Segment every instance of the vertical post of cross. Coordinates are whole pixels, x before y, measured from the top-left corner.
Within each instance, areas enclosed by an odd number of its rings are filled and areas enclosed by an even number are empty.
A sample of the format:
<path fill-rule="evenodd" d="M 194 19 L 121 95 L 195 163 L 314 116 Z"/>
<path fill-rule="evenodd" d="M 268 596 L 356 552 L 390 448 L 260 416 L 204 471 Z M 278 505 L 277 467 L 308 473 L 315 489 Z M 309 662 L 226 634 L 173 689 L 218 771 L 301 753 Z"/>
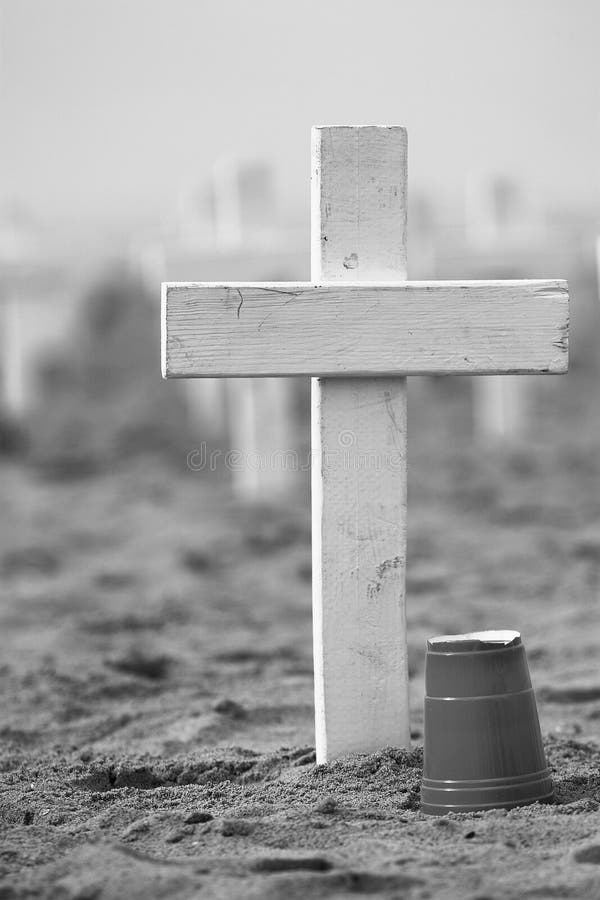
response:
<path fill-rule="evenodd" d="M 406 513 L 406 377 L 355 377 L 351 378 L 315 378 L 312 385 L 313 447 L 313 607 L 317 762 L 324 762 L 351 752 L 370 752 L 385 746 L 407 746 L 410 741 L 405 610 Z M 407 133 L 403 127 L 361 127 L 313 128 L 312 171 L 311 280 L 315 282 L 406 280 Z"/>

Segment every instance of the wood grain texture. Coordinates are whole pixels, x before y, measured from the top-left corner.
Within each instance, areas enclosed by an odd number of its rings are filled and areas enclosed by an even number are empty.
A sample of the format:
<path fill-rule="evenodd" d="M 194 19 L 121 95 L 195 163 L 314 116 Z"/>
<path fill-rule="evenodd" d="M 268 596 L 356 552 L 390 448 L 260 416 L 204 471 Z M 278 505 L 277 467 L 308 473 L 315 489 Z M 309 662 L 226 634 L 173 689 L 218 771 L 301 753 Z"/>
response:
<path fill-rule="evenodd" d="M 164 289 L 163 371 L 166 377 L 315 375 L 338 376 L 356 375 L 559 373 L 567 370 L 568 292 L 564 280 L 535 280 L 452 282 L 399 282 L 395 273 L 395 283 L 350 283 L 344 270 L 343 283 L 213 283 L 165 284 Z M 389 253 L 385 261 L 404 258 Z M 355 278 L 363 274 L 361 268 L 352 270 Z"/>
<path fill-rule="evenodd" d="M 316 761 L 325 762 L 352 752 L 370 752 L 386 746 L 410 745 L 405 607 L 406 510 L 406 378 L 319 378 L 312 381 L 312 454 L 313 630 L 314 638 Z M 368 349 L 356 368 L 362 372 L 367 357 L 381 363 L 381 345 L 385 340 L 381 320 L 373 341 L 365 340 L 365 325 L 377 310 L 378 300 L 365 304 L 348 331 L 348 313 L 365 279 L 399 282 L 406 278 L 406 182 L 407 136 L 404 128 L 326 128 L 313 130 L 312 225 L 311 277 L 335 285 L 319 298 L 316 333 L 307 335 L 311 348 L 325 331 L 323 319 L 333 324 L 327 340 L 337 347 L 330 359 L 345 368 L 344 374 L 334 365 L 315 370 L 347 375 L 349 360 L 361 346 Z M 400 292 L 391 292 L 384 304 L 395 320 L 398 315 Z"/>

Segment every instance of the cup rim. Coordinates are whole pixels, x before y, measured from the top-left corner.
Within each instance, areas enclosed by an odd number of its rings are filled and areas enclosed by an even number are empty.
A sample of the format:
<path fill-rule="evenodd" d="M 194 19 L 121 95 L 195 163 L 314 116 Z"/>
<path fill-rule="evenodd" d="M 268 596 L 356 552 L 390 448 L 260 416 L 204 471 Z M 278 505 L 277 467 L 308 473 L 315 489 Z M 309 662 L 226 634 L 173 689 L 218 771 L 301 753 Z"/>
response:
<path fill-rule="evenodd" d="M 509 650 L 521 645 L 521 633 L 512 629 L 488 629 L 490 630 L 468 632 L 460 634 L 452 634 L 438 635 L 427 639 L 427 652 L 448 655 L 486 653 Z"/>

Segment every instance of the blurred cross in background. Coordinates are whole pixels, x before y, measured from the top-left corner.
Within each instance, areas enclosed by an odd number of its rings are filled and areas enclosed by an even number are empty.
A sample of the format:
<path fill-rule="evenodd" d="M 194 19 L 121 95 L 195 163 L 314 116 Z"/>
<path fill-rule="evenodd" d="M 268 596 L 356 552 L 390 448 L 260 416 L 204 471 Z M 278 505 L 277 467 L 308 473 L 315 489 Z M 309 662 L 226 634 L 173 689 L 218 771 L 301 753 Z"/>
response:
<path fill-rule="evenodd" d="M 35 403 L 36 387 L 36 361 L 53 345 L 57 349 L 64 340 L 72 314 L 72 303 L 69 303 L 66 272 L 62 263 L 53 256 L 51 246 L 29 217 L 16 209 L 8 209 L 0 223 L 0 408 L 15 425 L 23 422 Z"/>
<path fill-rule="evenodd" d="M 186 280 L 199 271 L 205 280 L 216 280 L 227 277 L 236 280 L 288 280 L 304 275 L 308 259 L 304 234 L 282 226 L 279 220 L 272 168 L 264 162 L 223 155 L 215 161 L 203 215 L 198 216 L 199 204 L 189 206 L 190 194 L 186 196 L 178 231 L 173 241 L 144 245 L 139 249 L 139 259 L 145 281 L 154 288 L 157 280 Z M 225 381 L 209 378 L 185 383 L 189 413 L 198 436 L 227 444 L 243 454 L 249 464 L 231 469 L 232 485 L 235 496 L 246 502 L 281 499 L 296 489 L 296 472 L 285 464 L 286 452 L 292 453 L 298 446 L 297 426 L 294 413 L 297 384 L 279 379 L 234 379 Z M 278 465 L 265 464 L 281 451 Z"/>

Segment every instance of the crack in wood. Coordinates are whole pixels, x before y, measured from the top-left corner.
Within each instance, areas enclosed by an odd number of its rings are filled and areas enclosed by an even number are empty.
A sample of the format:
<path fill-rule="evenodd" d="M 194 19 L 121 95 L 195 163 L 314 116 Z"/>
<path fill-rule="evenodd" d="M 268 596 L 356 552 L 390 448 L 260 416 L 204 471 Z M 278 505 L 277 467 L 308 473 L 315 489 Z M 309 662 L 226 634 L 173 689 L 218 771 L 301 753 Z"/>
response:
<path fill-rule="evenodd" d="M 240 302 L 237 308 L 237 312 L 236 315 L 237 319 L 239 319 L 242 306 L 244 302 L 244 299 L 242 294 L 239 288 L 236 289 L 236 290 L 240 299 Z"/>

